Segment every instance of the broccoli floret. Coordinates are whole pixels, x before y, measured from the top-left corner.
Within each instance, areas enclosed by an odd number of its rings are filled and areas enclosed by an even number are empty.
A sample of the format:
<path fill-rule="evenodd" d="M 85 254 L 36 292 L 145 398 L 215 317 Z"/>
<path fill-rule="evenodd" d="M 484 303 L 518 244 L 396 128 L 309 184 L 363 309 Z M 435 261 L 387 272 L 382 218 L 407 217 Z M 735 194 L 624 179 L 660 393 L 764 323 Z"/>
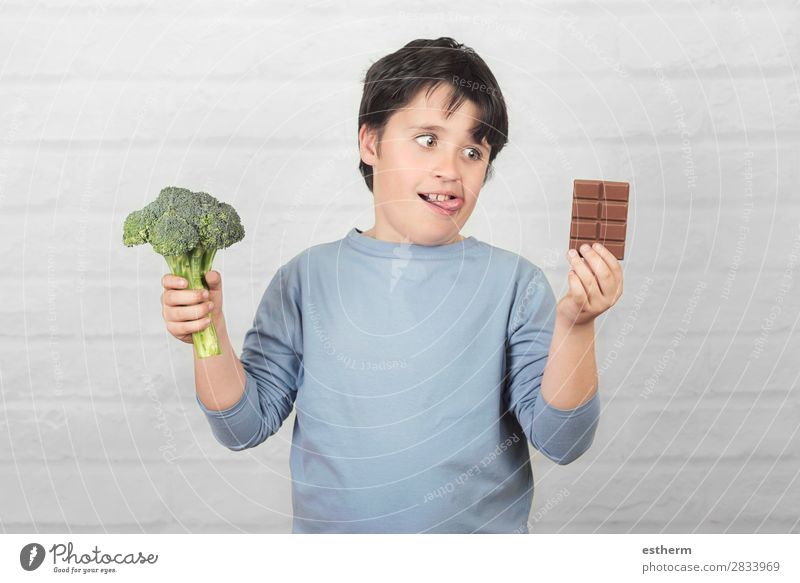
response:
<path fill-rule="evenodd" d="M 123 243 L 129 247 L 150 242 L 153 249 L 164 257 L 172 273 L 189 281 L 188 289 L 209 289 L 204 276 L 211 268 L 217 250 L 228 247 L 242 240 L 245 234 L 239 215 L 231 205 L 220 202 L 208 193 L 191 191 L 184 188 L 170 186 L 161 190 L 158 197 L 142 209 L 130 213 L 125 221 L 123 231 Z M 193 335 L 193 342 L 199 359 L 221 354 L 213 321 L 207 328 Z"/>
<path fill-rule="evenodd" d="M 149 241 L 156 252 L 166 257 L 188 254 L 196 247 L 200 241 L 198 229 L 184 218 L 171 211 L 168 211 L 157 219 L 149 233 Z"/>

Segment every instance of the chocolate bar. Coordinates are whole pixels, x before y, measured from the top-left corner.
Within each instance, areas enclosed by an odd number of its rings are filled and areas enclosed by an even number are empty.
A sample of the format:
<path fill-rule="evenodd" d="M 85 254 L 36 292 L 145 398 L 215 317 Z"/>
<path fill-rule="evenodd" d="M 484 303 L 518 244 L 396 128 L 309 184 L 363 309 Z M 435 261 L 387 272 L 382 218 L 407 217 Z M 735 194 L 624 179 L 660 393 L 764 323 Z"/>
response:
<path fill-rule="evenodd" d="M 580 246 L 585 243 L 590 245 L 595 242 L 601 243 L 619 260 L 623 260 L 625 243 L 629 190 L 629 183 L 597 180 L 583 180 L 575 179 L 574 184 L 569 249 L 577 249 L 580 253 Z"/>

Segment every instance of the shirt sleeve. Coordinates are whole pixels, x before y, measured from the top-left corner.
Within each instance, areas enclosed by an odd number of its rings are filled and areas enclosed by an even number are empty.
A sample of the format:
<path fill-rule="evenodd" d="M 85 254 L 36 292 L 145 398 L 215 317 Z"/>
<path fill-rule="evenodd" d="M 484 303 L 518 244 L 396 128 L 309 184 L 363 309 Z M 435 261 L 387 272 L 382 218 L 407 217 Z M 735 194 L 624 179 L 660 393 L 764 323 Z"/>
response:
<path fill-rule="evenodd" d="M 289 262 L 277 271 L 263 295 L 256 313 L 252 326 L 246 334 L 240 359 L 246 374 L 245 390 L 240 401 L 228 409 L 217 411 L 208 409 L 196 395 L 196 400 L 204 413 L 218 442 L 235 452 L 257 446 L 278 430 L 293 408 L 302 375 L 302 326 L 300 306 L 299 277 L 295 270 L 296 262 Z"/>
<path fill-rule="evenodd" d="M 595 393 L 590 400 L 574 409 L 564 410 L 553 407 L 540 395 L 541 385 L 554 330 L 556 311 L 556 297 L 543 271 L 535 265 L 532 275 L 523 282 L 524 289 L 519 290 L 511 313 L 507 349 L 507 381 L 505 385 L 507 404 L 533 446 L 551 460 L 562 465 L 572 462 L 588 450 L 593 441 L 599 418 L 599 392 Z"/>

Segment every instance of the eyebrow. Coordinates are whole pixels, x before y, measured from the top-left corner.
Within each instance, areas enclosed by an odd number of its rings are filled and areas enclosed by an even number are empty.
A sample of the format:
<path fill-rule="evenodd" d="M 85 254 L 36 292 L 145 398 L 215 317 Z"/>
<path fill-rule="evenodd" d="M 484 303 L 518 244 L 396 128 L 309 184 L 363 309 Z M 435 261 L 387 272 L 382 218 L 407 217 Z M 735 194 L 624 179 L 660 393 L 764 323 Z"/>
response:
<path fill-rule="evenodd" d="M 437 125 L 423 125 L 421 126 L 410 126 L 409 129 L 434 130 L 432 131 L 445 131 L 445 128 L 441 126 Z"/>
<path fill-rule="evenodd" d="M 407 129 L 418 130 L 437 131 L 441 132 L 446 133 L 446 128 L 438 125 L 422 125 L 420 126 L 409 126 L 409 128 Z M 480 143 L 475 143 L 476 146 L 482 149 L 487 150 L 486 146 Z M 474 141 L 470 135 L 470 141 Z"/>

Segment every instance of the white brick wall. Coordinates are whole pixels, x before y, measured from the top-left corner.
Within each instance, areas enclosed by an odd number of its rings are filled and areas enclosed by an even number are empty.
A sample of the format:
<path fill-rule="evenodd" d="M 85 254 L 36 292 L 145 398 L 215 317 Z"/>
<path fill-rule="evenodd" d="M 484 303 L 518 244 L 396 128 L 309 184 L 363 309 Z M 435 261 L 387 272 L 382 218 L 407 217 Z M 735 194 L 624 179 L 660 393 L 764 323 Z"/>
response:
<path fill-rule="evenodd" d="M 7 0 L 0 9 L 0 230 L 4 255 L 0 301 L 0 526 L 4 532 L 289 532 L 291 520 L 288 456 L 293 414 L 278 434 L 256 449 L 234 455 L 216 443 L 195 401 L 191 348 L 166 334 L 158 305 L 165 262 L 147 248 L 127 249 L 120 242 L 122 220 L 170 183 L 206 190 L 238 207 L 248 238 L 215 261 L 225 280 L 225 306 L 234 345 L 239 348 L 264 288 L 278 266 L 308 245 L 340 238 L 353 226 L 372 226 L 371 198 L 357 170 L 356 119 L 363 75 L 371 63 L 414 38 L 450 35 L 478 50 L 495 72 L 510 108 L 510 140 L 465 232 L 524 255 L 545 269 L 559 296 L 564 293 L 571 181 L 575 178 L 619 179 L 632 182 L 624 298 L 598 322 L 597 356 L 604 410 L 594 447 L 574 464 L 558 467 L 536 453 L 533 532 L 800 532 L 798 352 L 797 260 L 800 253 L 800 83 L 800 8 L 796 2 L 671 1 L 447 2 L 338 2 L 303 8 L 295 2 L 75 2 Z"/>

